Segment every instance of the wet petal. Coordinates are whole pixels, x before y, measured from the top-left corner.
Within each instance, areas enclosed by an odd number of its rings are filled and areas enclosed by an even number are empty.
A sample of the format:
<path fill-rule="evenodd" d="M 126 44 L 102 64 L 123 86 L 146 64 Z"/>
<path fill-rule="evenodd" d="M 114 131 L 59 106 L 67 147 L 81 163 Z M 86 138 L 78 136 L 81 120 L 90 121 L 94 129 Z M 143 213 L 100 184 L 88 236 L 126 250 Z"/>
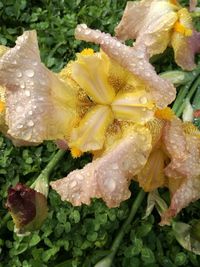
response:
<path fill-rule="evenodd" d="M 61 196 L 62 200 L 70 201 L 73 205 L 90 204 L 91 198 L 97 197 L 103 199 L 109 207 L 117 207 L 124 200 L 130 197 L 130 192 L 128 189 L 131 179 L 139 172 L 146 162 L 151 149 L 151 136 L 149 130 L 144 127 L 137 125 L 130 129 L 129 127 L 125 128 L 124 134 L 123 138 L 100 158 L 98 158 L 91 163 L 87 164 L 82 170 L 76 170 L 72 172 L 66 177 L 51 183 L 51 185 Z"/>
<path fill-rule="evenodd" d="M 27 31 L 17 39 L 15 47 L 7 51 L 0 59 L 0 83 L 6 86 L 6 122 L 9 129 L 8 133 L 14 138 L 36 143 L 41 142 L 44 140 L 61 138 L 65 138 L 71 129 L 71 125 L 76 117 L 75 102 L 75 95 L 66 83 L 64 84 L 56 75 L 51 72 L 41 63 L 39 53 L 36 34 L 36 31 Z"/>
<path fill-rule="evenodd" d="M 119 92 L 119 93 L 115 98 L 111 105 L 115 118 L 119 120 L 124 120 L 141 123 L 144 123 L 153 118 L 154 112 L 153 108 L 154 106 L 150 96 L 147 92 L 140 90 L 136 90 L 133 92 L 127 93 L 123 93 Z"/>
<path fill-rule="evenodd" d="M 170 206 L 168 210 L 162 215 L 162 219 L 161 223 L 162 225 L 167 224 L 169 224 L 172 217 L 176 216 L 182 209 L 186 207 L 191 203 L 199 199 L 200 197 L 200 176 L 196 177 L 192 177 L 185 179 L 185 180 L 174 194 L 172 198 Z"/>
<path fill-rule="evenodd" d="M 101 47 L 105 52 L 109 56 L 117 61 L 121 66 L 125 68 L 139 78 L 146 84 L 146 86 L 151 93 L 153 98 L 155 101 L 157 106 L 161 108 L 166 106 L 174 100 L 176 94 L 176 90 L 174 86 L 168 81 L 158 76 L 155 71 L 153 67 L 145 56 L 144 51 L 126 46 L 108 34 L 103 33 L 97 30 L 91 30 L 84 24 L 77 26 L 75 33 L 76 38 L 101 45 Z M 143 49 L 143 47 L 140 48 Z"/>
<path fill-rule="evenodd" d="M 164 169 L 166 156 L 162 150 L 158 148 L 158 149 L 153 150 L 150 155 L 146 164 L 142 170 L 137 177 L 138 181 L 140 185 L 144 190 L 144 191 L 149 192 L 154 190 L 160 187 L 164 186 L 166 178 L 164 173 Z"/>
<path fill-rule="evenodd" d="M 115 91 L 108 81 L 108 74 L 110 66 L 110 62 L 108 56 L 103 53 L 95 53 L 91 55 L 86 55 L 78 54 L 77 59 L 72 65 L 72 77 L 87 94 L 94 102 L 101 104 L 110 104 L 115 96 Z"/>
<path fill-rule="evenodd" d="M 136 38 L 136 46 L 146 45 L 147 51 L 150 56 L 161 53 L 166 49 L 170 41 L 170 32 L 173 26 L 177 19 L 176 13 L 174 10 L 174 6 L 167 1 L 141 1 L 140 3 L 132 4 L 127 4 L 122 20 L 116 30 L 118 38 L 122 38 L 131 39 Z"/>
<path fill-rule="evenodd" d="M 153 1 L 154 0 L 147 0 L 143 1 L 136 1 L 132 2 L 132 1 L 127 2 L 126 7 L 124 11 L 123 16 L 120 22 L 116 28 L 115 29 L 116 37 L 122 40 L 132 39 L 136 39 L 142 27 L 144 22 L 144 18 L 147 16 L 150 6 Z"/>
<path fill-rule="evenodd" d="M 166 126 L 164 137 L 164 141 L 171 158 L 171 162 L 170 163 L 165 170 L 166 175 L 170 177 L 184 177 L 188 178 L 193 177 L 200 175 L 200 154 L 199 150 L 200 146 L 200 134 L 193 133 L 195 134 L 186 134 L 183 125 L 180 120 L 176 119 L 170 125 Z"/>
<path fill-rule="evenodd" d="M 186 8 L 183 8 L 178 11 L 179 21 L 177 22 L 178 26 L 177 28 L 175 24 L 175 30 L 172 35 L 171 39 L 171 43 L 174 50 L 175 58 L 176 63 L 184 69 L 186 70 L 190 70 L 194 69 L 196 65 L 195 66 L 194 58 L 195 52 L 192 46 L 191 40 L 190 40 L 193 34 L 193 30 L 192 19 L 189 13 Z"/>
<path fill-rule="evenodd" d="M 112 122 L 114 118 L 111 110 L 108 106 L 98 105 L 94 106 L 96 107 L 91 108 L 91 109 L 83 118 L 80 123 L 78 127 L 73 129 L 71 135 L 69 146 L 72 148 L 74 147 L 79 149 L 83 152 L 101 149 L 103 146 L 105 138 L 105 134 L 108 127 Z"/>

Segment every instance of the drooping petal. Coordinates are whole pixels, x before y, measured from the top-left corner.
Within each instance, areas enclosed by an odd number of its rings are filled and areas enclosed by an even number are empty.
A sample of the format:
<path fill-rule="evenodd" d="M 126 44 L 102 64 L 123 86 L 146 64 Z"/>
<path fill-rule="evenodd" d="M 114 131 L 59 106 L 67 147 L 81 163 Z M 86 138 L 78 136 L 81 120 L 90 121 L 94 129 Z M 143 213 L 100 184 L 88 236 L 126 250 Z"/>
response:
<path fill-rule="evenodd" d="M 187 207 L 190 203 L 195 201 L 199 199 L 200 197 L 200 176 L 192 177 L 185 179 L 185 180 L 174 194 L 171 200 L 171 203 L 169 209 L 162 215 L 162 219 L 161 223 L 162 225 L 169 224 L 172 217 L 176 216 L 183 208 Z"/>
<path fill-rule="evenodd" d="M 161 53 L 166 49 L 170 41 L 170 32 L 173 26 L 177 19 L 177 15 L 174 9 L 174 5 L 167 1 L 144 1 L 133 3 L 128 3 L 123 16 L 122 20 L 119 25 L 116 29 L 117 37 L 123 39 L 136 39 L 136 46 L 146 45 L 148 55 L 150 56 Z"/>
<path fill-rule="evenodd" d="M 164 169 L 166 156 L 162 150 L 158 148 L 158 149 L 153 150 L 150 155 L 146 164 L 140 173 L 138 174 L 137 179 L 140 185 L 144 190 L 144 191 L 149 192 L 154 190 L 165 185 L 166 178 L 165 176 Z"/>
<path fill-rule="evenodd" d="M 85 152 L 93 150 L 98 150 L 102 148 L 104 143 L 105 138 L 105 134 L 108 127 L 112 122 L 114 118 L 111 109 L 107 106 L 99 105 L 95 105 L 97 106 L 92 107 L 90 111 L 83 118 L 80 123 L 78 127 L 73 129 L 71 135 L 69 146 L 72 148 L 74 147 L 77 148 L 83 152 Z"/>
<path fill-rule="evenodd" d="M 62 200 L 70 201 L 73 205 L 90 204 L 91 198 L 97 197 L 103 199 L 109 207 L 117 207 L 124 200 L 130 197 L 130 192 L 128 189 L 130 181 L 141 169 L 145 165 L 151 149 L 151 136 L 149 130 L 142 126 L 137 125 L 125 128 L 124 136 L 117 144 L 108 151 L 100 158 L 98 158 L 91 163 L 87 164 L 82 170 L 76 170 L 72 172 L 66 177 L 51 183 L 51 185 L 61 196 Z"/>
<path fill-rule="evenodd" d="M 84 40 L 89 42 L 93 42 L 100 45 L 107 55 L 116 60 L 120 65 L 128 70 L 132 73 L 137 77 L 141 79 L 146 85 L 146 86 L 150 91 L 157 106 L 161 108 L 166 106 L 174 100 L 176 94 L 176 90 L 172 84 L 168 81 L 158 76 L 155 71 L 152 65 L 148 61 L 144 54 L 144 51 L 126 46 L 108 34 L 103 33 L 97 30 L 91 30 L 84 24 L 78 25 L 75 31 L 75 37 L 78 39 Z"/>
<path fill-rule="evenodd" d="M 189 13 L 186 8 L 182 8 L 177 12 L 179 17 L 179 21 L 175 24 L 175 29 L 172 35 L 171 39 L 171 43 L 174 50 L 175 58 L 176 63 L 184 69 L 186 70 L 190 70 L 194 69 L 196 65 L 195 66 L 194 58 L 195 52 L 192 46 L 191 40 L 193 33 L 194 35 L 193 30 L 192 19 Z"/>
<path fill-rule="evenodd" d="M 108 56 L 103 53 L 95 53 L 91 55 L 86 55 L 78 54 L 77 59 L 72 65 L 72 78 L 78 83 L 80 87 L 84 88 L 88 96 L 95 102 L 99 104 L 110 104 L 115 96 L 115 91 L 108 81 L 108 74 L 110 66 L 110 62 Z"/>
<path fill-rule="evenodd" d="M 167 176 L 176 178 L 183 177 L 189 178 L 194 177 L 200 175 L 200 134 L 193 133 L 195 134 L 186 134 L 183 125 L 180 120 L 177 119 L 173 121 L 172 120 L 171 125 L 167 125 L 165 130 L 164 139 L 165 145 L 171 157 L 171 163 L 166 167 L 165 172 Z"/>
<path fill-rule="evenodd" d="M 154 106 L 150 96 L 147 92 L 140 90 L 135 90 L 134 92 L 124 93 L 119 92 L 119 93 L 115 98 L 111 105 L 115 118 L 119 120 L 123 120 L 130 121 L 138 123 L 145 123 L 151 119 L 153 118 L 154 112 L 153 108 Z"/>
<path fill-rule="evenodd" d="M 0 59 L 0 83 L 6 87 L 6 120 L 9 130 L 8 132 L 12 137 L 26 141 L 39 143 L 44 140 L 53 139 L 64 138 L 68 135 L 76 115 L 75 93 L 73 91 L 66 83 L 64 84 L 56 75 L 51 72 L 41 63 L 39 53 L 36 34 L 36 31 L 27 31 L 17 39 L 15 47 L 7 51 Z"/>

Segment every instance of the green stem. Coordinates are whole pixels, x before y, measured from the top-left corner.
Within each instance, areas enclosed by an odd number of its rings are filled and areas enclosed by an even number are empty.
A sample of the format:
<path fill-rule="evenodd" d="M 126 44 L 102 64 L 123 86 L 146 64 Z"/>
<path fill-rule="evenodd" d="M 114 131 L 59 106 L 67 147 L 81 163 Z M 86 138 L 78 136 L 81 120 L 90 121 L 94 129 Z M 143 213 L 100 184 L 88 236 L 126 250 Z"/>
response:
<path fill-rule="evenodd" d="M 191 99 L 200 83 L 200 76 L 199 76 L 191 87 L 188 94 L 187 94 L 186 98 L 189 100 Z M 185 107 L 185 101 L 184 101 L 177 110 L 176 113 L 177 116 L 180 117 Z"/>
<path fill-rule="evenodd" d="M 200 109 L 200 85 L 197 89 L 196 93 L 193 100 L 193 103 L 192 103 L 195 109 Z"/>
<path fill-rule="evenodd" d="M 195 70 L 191 72 L 192 76 L 192 77 L 189 83 L 188 83 L 180 88 L 179 92 L 175 101 L 172 107 L 172 109 L 173 109 L 176 114 L 177 112 L 177 111 L 181 108 L 179 107 L 183 105 L 183 109 L 184 109 L 184 101 L 188 93 L 188 92 L 194 81 L 198 76 L 200 73 L 200 66 L 198 66 Z"/>
<path fill-rule="evenodd" d="M 111 253 L 96 264 L 95 267 L 110 267 L 114 258 L 116 254 L 120 244 L 126 232 L 128 226 L 129 226 L 133 219 L 145 196 L 146 193 L 141 189 L 138 194 L 135 200 L 132 205 L 130 213 L 128 217 L 123 224 L 112 245 L 111 249 Z"/>
<path fill-rule="evenodd" d="M 64 150 L 59 150 L 55 155 L 50 161 L 45 168 L 38 177 L 32 185 L 31 187 L 34 187 L 35 185 L 38 181 L 38 180 L 42 180 L 46 182 L 48 182 L 49 177 L 51 173 L 57 164 L 62 158 L 64 155 L 66 151 Z"/>

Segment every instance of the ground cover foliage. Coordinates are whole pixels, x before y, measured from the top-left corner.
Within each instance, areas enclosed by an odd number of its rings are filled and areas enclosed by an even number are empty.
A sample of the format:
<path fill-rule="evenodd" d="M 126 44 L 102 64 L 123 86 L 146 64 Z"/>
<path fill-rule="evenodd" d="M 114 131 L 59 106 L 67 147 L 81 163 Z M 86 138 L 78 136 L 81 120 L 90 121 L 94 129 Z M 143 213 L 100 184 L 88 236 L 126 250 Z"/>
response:
<path fill-rule="evenodd" d="M 48 201 L 49 209 L 48 218 L 40 230 L 26 237 L 17 237 L 13 231 L 13 223 L 8 216 L 4 206 L 8 188 L 20 181 L 29 184 L 35 179 L 57 151 L 55 144 L 51 142 L 47 142 L 37 147 L 27 148 L 15 148 L 10 141 L 1 135 L 0 140 L 0 245 L 0 266 L 16 267 L 20 266 L 27 267 L 52 267 L 92 267 L 102 257 L 108 254 L 113 239 L 117 234 L 123 222 L 128 216 L 131 204 L 138 191 L 136 183 L 131 184 L 132 198 L 122 203 L 119 208 L 108 209 L 101 200 L 94 200 L 91 205 L 74 208 L 68 203 L 61 201 L 57 193 L 50 189 Z M 63 0 L 59 1 L 53 0 L 28 1 L 24 0 L 15 1 L 11 0 L 0 2 L 0 43 L 12 47 L 16 38 L 24 30 L 33 29 L 37 30 L 42 61 L 54 71 L 58 71 L 64 66 L 66 62 L 75 57 L 75 53 L 81 50 L 89 44 L 74 40 L 74 29 L 78 23 L 86 23 L 91 27 L 112 33 L 121 16 L 126 0 L 101 0 L 97 2 L 93 0 L 77 0 L 71 1 Z M 159 216 L 155 210 L 146 220 L 142 220 L 146 205 L 145 200 L 138 212 L 135 220 L 129 227 L 115 259 L 113 266 L 118 267 L 161 266 L 165 267 L 186 266 L 200 266 L 200 257 L 181 248 L 177 242 L 170 227 L 159 227 Z M 90 159 L 90 155 L 85 155 L 78 159 L 72 159 L 68 151 L 65 156 L 55 169 L 51 176 L 52 180 L 62 177 L 74 169 L 83 167 Z M 199 218 L 200 202 L 196 202 L 187 208 L 179 215 L 179 219 L 187 223 Z M 156 69 L 160 72 L 166 70 L 177 68 L 170 56 L 173 52 L 169 49 L 166 54 L 155 62 Z M 168 200 L 168 193 L 164 189 L 161 193 L 162 197 Z M 89 47 L 97 48 L 91 45 Z"/>

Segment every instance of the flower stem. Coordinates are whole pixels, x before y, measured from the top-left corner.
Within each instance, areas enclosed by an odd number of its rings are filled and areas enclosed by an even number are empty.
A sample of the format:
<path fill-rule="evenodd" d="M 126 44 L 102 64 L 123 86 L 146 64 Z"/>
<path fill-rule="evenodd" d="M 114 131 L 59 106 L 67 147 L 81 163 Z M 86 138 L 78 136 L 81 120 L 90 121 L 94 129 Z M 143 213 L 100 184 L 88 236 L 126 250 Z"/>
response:
<path fill-rule="evenodd" d="M 129 226 L 133 219 L 145 196 L 146 193 L 141 189 L 140 190 L 135 200 L 132 205 L 130 213 L 128 217 L 123 224 L 112 245 L 111 249 L 111 253 L 107 256 L 98 262 L 94 267 L 110 267 L 119 247 L 120 244 L 126 232 L 128 226 Z"/>
<path fill-rule="evenodd" d="M 44 194 L 47 198 L 49 186 L 49 177 L 51 173 L 57 164 L 62 158 L 64 155 L 66 151 L 64 150 L 59 150 L 50 161 L 45 168 L 40 174 L 38 177 L 31 186 L 31 188 L 33 188 L 37 191 Z"/>
<path fill-rule="evenodd" d="M 175 113 L 182 113 L 182 112 L 184 108 L 184 101 L 188 93 L 189 92 L 191 91 L 190 88 L 197 77 L 199 76 L 200 72 L 200 66 L 198 66 L 195 70 L 191 72 L 192 76 L 192 78 L 189 83 L 188 83 L 180 88 L 179 92 L 175 101 L 172 107 Z"/>
<path fill-rule="evenodd" d="M 186 94 L 186 99 L 190 100 L 194 94 L 200 83 L 200 76 L 195 80 L 194 84 L 191 87 L 187 95 Z M 178 108 L 176 111 L 176 115 L 179 117 L 180 117 L 184 109 L 185 105 L 185 101 L 183 101 L 183 102 Z"/>

